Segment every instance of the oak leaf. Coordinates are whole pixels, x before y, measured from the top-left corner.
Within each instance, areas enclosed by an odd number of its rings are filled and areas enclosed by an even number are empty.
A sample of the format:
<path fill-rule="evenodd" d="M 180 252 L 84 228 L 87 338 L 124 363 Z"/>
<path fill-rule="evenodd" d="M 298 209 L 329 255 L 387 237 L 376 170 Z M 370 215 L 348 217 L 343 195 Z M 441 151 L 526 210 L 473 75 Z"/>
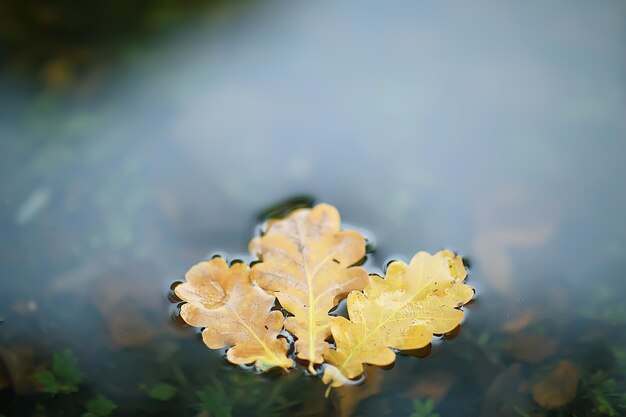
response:
<path fill-rule="evenodd" d="M 364 288 L 368 281 L 368 275 L 364 269 L 354 265 L 365 256 L 365 238 L 356 231 L 340 230 L 340 217 L 336 208 L 326 204 L 320 204 L 311 209 L 298 209 L 283 219 L 269 221 L 263 235 L 250 241 L 249 251 L 263 261 L 252 267 L 252 280 L 265 290 L 273 292 L 281 303 L 282 307 L 293 315 L 285 320 L 285 328 L 297 338 L 295 345 L 297 357 L 310 363 L 309 370 L 315 374 L 313 365 L 323 363 L 323 353 L 329 346 L 325 340 L 330 336 L 329 311 L 338 304 L 339 300 L 352 290 Z"/>
<path fill-rule="evenodd" d="M 205 327 L 202 333 L 203 340 L 210 349 L 230 347 L 227 353 L 227 359 L 234 364 L 247 364 L 254 363 L 256 368 L 263 371 L 274 367 L 289 368 L 294 363 L 287 355 L 287 340 L 277 337 L 283 326 L 283 316 L 280 311 L 270 311 L 274 304 L 274 297 L 268 294 L 250 281 L 250 268 L 242 263 L 233 264 L 230 268 L 222 258 L 213 258 L 212 260 L 195 265 L 185 274 L 186 281 L 175 288 L 175 292 L 185 303 L 181 308 L 181 316 L 186 323 L 196 327 Z"/>
<path fill-rule="evenodd" d="M 464 283 L 466 271 L 461 258 L 448 251 L 442 251 L 434 255 L 423 252 L 417 253 L 408 265 L 400 261 L 394 261 L 389 265 L 385 279 L 374 275 L 369 277 L 369 283 L 363 292 L 354 291 L 349 294 L 347 303 L 350 320 L 343 317 L 333 317 L 329 323 L 336 345 L 336 349 L 327 348 L 323 356 L 330 364 L 325 371 L 325 381 L 333 386 L 341 385 L 342 381 L 334 376 L 339 371 L 345 378 L 355 378 L 364 372 L 364 364 L 384 366 L 395 362 L 395 353 L 390 349 L 407 350 L 422 348 L 431 342 L 433 334 L 445 334 L 460 324 L 464 312 L 458 308 L 470 301 L 474 293 L 473 289 Z"/>

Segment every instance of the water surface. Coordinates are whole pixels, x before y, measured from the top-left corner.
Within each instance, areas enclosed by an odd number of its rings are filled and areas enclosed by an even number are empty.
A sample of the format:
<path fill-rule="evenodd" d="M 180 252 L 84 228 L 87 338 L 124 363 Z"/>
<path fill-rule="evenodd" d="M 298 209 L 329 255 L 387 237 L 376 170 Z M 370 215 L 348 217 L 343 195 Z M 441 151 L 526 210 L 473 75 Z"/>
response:
<path fill-rule="evenodd" d="M 152 38 L 120 37 L 106 53 L 83 61 L 21 72 L 6 64 L 0 84 L 0 353 L 5 370 L 0 373 L 0 415 L 83 415 L 88 400 L 100 394 L 117 403 L 116 415 L 179 416 L 319 415 L 410 416 L 416 401 L 434 400 L 439 416 L 606 416 L 626 414 L 626 305 L 624 301 L 626 260 L 626 171 L 623 160 L 626 153 L 626 5 L 622 2 L 527 2 L 515 5 L 486 1 L 472 4 L 273 4 L 202 11 Z M 471 263 L 469 283 L 478 290 L 459 332 L 435 341 L 429 350 L 400 356 L 392 370 L 369 369 L 366 384 L 337 390 L 326 401 L 322 381 L 295 370 L 286 375 L 260 375 L 228 365 L 219 353 L 207 350 L 193 329 L 181 327 L 174 318 L 177 306 L 168 300 L 169 288 L 193 264 L 216 253 L 249 261 L 246 247 L 266 208 L 299 194 L 337 206 L 347 224 L 366 230 L 375 245 L 367 266 L 379 273 L 390 259 L 408 260 L 419 250 L 454 249 Z M 581 373 L 576 396 L 566 408 L 545 411 L 533 400 L 532 387 L 561 360 L 571 361 Z M 76 393 L 43 394 L 31 375 L 49 368 L 54 354 L 70 349 L 84 377 Z M 150 390 L 164 382 L 177 389 L 170 400 L 155 399 Z M 6 49 L 7 62 L 17 58 Z"/>

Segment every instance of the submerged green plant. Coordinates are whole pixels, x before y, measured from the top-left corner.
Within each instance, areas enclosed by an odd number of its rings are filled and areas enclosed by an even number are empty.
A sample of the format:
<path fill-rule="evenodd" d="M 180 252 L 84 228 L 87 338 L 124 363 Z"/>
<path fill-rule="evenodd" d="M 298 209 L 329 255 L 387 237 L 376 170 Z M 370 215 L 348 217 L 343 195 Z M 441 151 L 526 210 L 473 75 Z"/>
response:
<path fill-rule="evenodd" d="M 36 404 L 35 407 L 35 412 L 34 416 L 46 416 L 47 414 L 47 408 L 45 405 L 41 404 Z"/>
<path fill-rule="evenodd" d="M 626 376 L 626 349 L 614 348 L 611 350 L 617 366 L 619 372 Z"/>
<path fill-rule="evenodd" d="M 523 410 L 519 407 L 515 405 L 513 405 L 512 408 L 520 417 L 533 417 L 529 413 Z"/>
<path fill-rule="evenodd" d="M 436 406 L 435 402 L 431 400 L 426 400 L 422 401 L 422 400 L 417 399 L 413 401 L 413 411 L 410 417 L 439 417 L 439 414 L 433 412 Z"/>
<path fill-rule="evenodd" d="M 86 411 L 81 417 L 105 417 L 110 415 L 117 407 L 115 403 L 103 395 L 99 394 L 87 402 L 86 405 L 87 413 Z"/>
<path fill-rule="evenodd" d="M 626 305 L 622 299 L 607 285 L 601 285 L 594 289 L 592 293 L 592 305 L 585 308 L 581 308 L 579 313 L 583 318 L 591 320 L 600 321 L 607 324 L 616 326 L 626 324 Z"/>
<path fill-rule="evenodd" d="M 149 397 L 156 400 L 163 401 L 167 401 L 171 399 L 176 396 L 179 390 L 176 386 L 166 383 L 159 383 L 147 390 L 147 392 Z"/>
<path fill-rule="evenodd" d="M 226 392 L 222 386 L 218 384 L 214 384 L 206 387 L 202 390 L 196 392 L 199 402 L 198 407 L 200 411 L 208 412 L 217 417 L 232 417 L 232 407 L 227 398 Z"/>
<path fill-rule="evenodd" d="M 284 381 L 274 383 L 269 390 L 266 384 L 259 385 L 256 378 L 241 377 L 234 375 L 230 377 L 227 386 L 216 380 L 195 393 L 199 401 L 198 409 L 216 417 L 230 417 L 234 415 L 254 415 L 258 417 L 276 417 L 288 414 L 291 408 L 299 402 L 287 399 Z"/>
<path fill-rule="evenodd" d="M 587 388 L 585 394 L 585 398 L 591 402 L 592 406 L 593 415 L 599 415 L 613 417 L 617 417 L 626 414 L 626 393 L 619 386 L 616 380 L 607 376 L 604 372 L 599 371 L 590 376 L 584 383 Z"/>
<path fill-rule="evenodd" d="M 54 354 L 51 369 L 38 372 L 34 374 L 34 378 L 42 385 L 43 391 L 52 394 L 78 392 L 78 385 L 83 381 L 83 374 L 77 369 L 77 359 L 71 351 L 67 349 Z"/>

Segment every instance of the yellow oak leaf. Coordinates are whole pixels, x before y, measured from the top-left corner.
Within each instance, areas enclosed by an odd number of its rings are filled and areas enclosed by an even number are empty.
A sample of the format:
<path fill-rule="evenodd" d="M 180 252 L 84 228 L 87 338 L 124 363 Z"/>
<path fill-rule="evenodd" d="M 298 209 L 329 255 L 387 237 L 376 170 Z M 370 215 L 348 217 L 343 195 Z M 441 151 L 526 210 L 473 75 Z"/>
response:
<path fill-rule="evenodd" d="M 384 366 L 395 362 L 395 353 L 390 349 L 407 350 L 422 348 L 431 342 L 433 334 L 443 334 L 451 331 L 460 324 L 464 312 L 458 308 L 470 301 L 474 293 L 473 289 L 464 283 L 466 271 L 461 258 L 448 251 L 441 251 L 434 255 L 424 252 L 417 253 L 408 265 L 397 260 L 389 265 L 385 279 L 374 275 L 369 276 L 369 283 L 363 291 L 354 291 L 349 294 L 347 303 L 350 321 L 343 317 L 331 317 L 330 326 L 337 349 L 327 348 L 323 356 L 329 364 L 325 371 L 325 382 L 335 386 L 341 385 L 342 381 L 337 372 L 347 378 L 355 378 L 363 373 L 365 364 Z"/>
<path fill-rule="evenodd" d="M 251 282 L 250 277 L 250 268 L 242 263 L 233 264 L 230 268 L 222 258 L 213 258 L 212 260 L 195 265 L 185 274 L 186 281 L 175 288 L 175 292 L 185 303 L 181 308 L 181 316 L 187 324 L 197 327 L 205 327 L 202 333 L 203 340 L 210 349 L 230 347 L 227 353 L 227 359 L 234 364 L 254 364 L 256 368 L 263 371 L 274 367 L 289 368 L 294 363 L 287 355 L 288 345 L 285 339 L 277 337 L 283 326 L 283 314 L 278 311 L 270 311 L 276 299 Z"/>
<path fill-rule="evenodd" d="M 298 359 L 309 361 L 309 370 L 315 374 L 313 365 L 323 363 L 323 352 L 329 347 L 325 339 L 330 336 L 329 321 L 329 311 L 350 291 L 364 288 L 368 281 L 367 272 L 362 268 L 354 265 L 365 256 L 365 238 L 356 231 L 340 230 L 340 217 L 336 208 L 326 204 L 320 204 L 311 209 L 297 209 L 283 219 L 269 221 L 263 235 L 250 241 L 249 252 L 258 256 L 262 262 L 255 264 L 252 269 L 251 279 L 265 290 L 273 292 L 285 309 L 293 315 L 285 320 L 285 328 L 297 338 L 295 345 Z"/>

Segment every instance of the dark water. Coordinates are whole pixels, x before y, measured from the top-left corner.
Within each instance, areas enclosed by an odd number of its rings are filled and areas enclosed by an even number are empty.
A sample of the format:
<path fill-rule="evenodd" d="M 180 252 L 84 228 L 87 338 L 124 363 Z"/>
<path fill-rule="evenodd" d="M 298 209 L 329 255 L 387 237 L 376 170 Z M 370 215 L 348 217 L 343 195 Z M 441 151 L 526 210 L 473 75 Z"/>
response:
<path fill-rule="evenodd" d="M 118 406 L 112 415 L 181 416 L 319 415 L 430 416 L 417 410 L 431 399 L 439 416 L 626 416 L 626 192 L 626 4 L 622 2 L 524 2 L 517 5 L 487 2 L 455 4 L 272 4 L 196 11 L 168 29 L 138 38 L 125 33 L 92 58 L 48 58 L 41 66 L 5 47 L 0 92 L 0 360 L 0 416 L 81 416 L 91 400 L 101 394 Z M 300 373 L 260 375 L 228 365 L 219 353 L 207 350 L 193 330 L 177 324 L 168 289 L 191 265 L 215 253 L 251 261 L 245 250 L 263 212 L 286 198 L 303 195 L 338 207 L 346 224 L 367 230 L 375 249 L 368 262 L 374 273 L 392 259 L 408 260 L 418 250 L 454 249 L 471 262 L 470 284 L 478 290 L 459 332 L 434 342 L 431 349 L 400 356 L 392 370 L 369 369 L 365 385 L 335 390 L 327 401 L 321 380 Z M 575 397 L 564 407 L 547 411 L 533 400 L 533 387 L 562 360 L 569 360 L 579 373 Z M 54 367 L 54 355 L 68 350 L 75 356 L 82 380 L 58 394 L 45 393 L 32 376 Z"/>

